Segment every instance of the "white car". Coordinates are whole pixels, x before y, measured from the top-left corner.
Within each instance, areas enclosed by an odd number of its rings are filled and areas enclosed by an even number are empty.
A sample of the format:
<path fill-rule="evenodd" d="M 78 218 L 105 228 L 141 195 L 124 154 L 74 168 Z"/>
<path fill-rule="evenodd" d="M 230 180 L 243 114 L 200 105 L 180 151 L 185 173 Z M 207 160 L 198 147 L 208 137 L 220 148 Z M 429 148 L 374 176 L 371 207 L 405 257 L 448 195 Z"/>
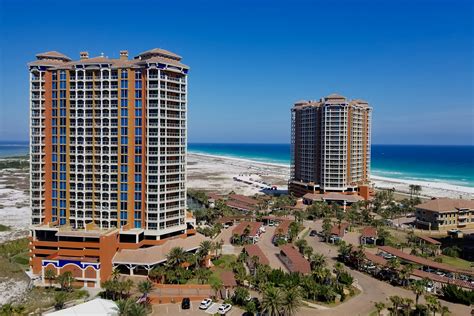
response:
<path fill-rule="evenodd" d="M 233 305 L 227 304 L 223 304 L 221 305 L 220 305 L 218 309 L 218 313 L 223 315 L 227 313 L 227 312 L 231 310 L 232 306 Z"/>
<path fill-rule="evenodd" d="M 211 306 L 213 302 L 212 300 L 208 298 L 209 299 L 204 299 L 200 304 L 199 309 L 203 309 L 203 310 L 207 309 Z"/>
<path fill-rule="evenodd" d="M 429 293 L 434 293 L 435 289 L 434 290 L 434 285 L 432 283 L 428 283 L 425 287 L 425 291 Z"/>

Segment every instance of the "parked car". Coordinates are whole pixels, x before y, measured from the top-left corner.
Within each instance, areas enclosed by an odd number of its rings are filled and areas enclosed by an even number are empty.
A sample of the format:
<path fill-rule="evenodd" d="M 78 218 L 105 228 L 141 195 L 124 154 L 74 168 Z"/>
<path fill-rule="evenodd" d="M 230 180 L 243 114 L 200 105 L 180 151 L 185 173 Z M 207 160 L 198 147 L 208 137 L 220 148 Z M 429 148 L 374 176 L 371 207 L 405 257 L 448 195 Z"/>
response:
<path fill-rule="evenodd" d="M 315 230 L 311 230 L 309 235 L 310 237 L 314 237 L 317 236 L 317 231 Z"/>
<path fill-rule="evenodd" d="M 429 282 L 425 287 L 426 292 L 430 293 L 434 293 L 435 291 L 433 283 Z"/>
<path fill-rule="evenodd" d="M 223 304 L 221 305 L 220 305 L 218 309 L 218 313 L 223 315 L 230 311 L 232 307 L 232 305 L 228 304 Z"/>
<path fill-rule="evenodd" d="M 209 299 L 204 299 L 200 304 L 199 309 L 205 310 L 209 308 L 212 304 L 213 303 L 212 299 L 211 299 L 207 298 Z"/>
<path fill-rule="evenodd" d="M 186 297 L 182 299 L 181 306 L 182 309 L 190 309 L 190 298 Z"/>
<path fill-rule="evenodd" d="M 440 276 L 445 276 L 446 274 L 444 272 L 440 271 L 436 271 L 436 274 Z"/>

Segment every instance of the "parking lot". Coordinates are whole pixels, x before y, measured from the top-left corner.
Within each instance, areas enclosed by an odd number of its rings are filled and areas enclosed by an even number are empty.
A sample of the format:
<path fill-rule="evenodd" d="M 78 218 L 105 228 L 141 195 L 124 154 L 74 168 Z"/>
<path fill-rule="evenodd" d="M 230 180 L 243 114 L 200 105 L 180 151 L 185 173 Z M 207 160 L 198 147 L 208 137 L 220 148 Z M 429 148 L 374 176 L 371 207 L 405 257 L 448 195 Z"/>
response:
<path fill-rule="evenodd" d="M 173 304 L 161 304 L 153 305 L 153 313 L 150 315 L 176 315 L 174 316 L 181 315 L 200 315 L 202 316 L 210 314 L 216 314 L 217 310 L 221 303 L 214 303 L 206 310 L 199 310 L 200 301 L 192 301 L 191 304 L 191 308 L 186 310 L 181 309 L 181 303 Z M 230 315 L 234 316 L 241 315 L 244 311 L 237 307 L 233 306 L 232 309 L 225 315 Z"/>

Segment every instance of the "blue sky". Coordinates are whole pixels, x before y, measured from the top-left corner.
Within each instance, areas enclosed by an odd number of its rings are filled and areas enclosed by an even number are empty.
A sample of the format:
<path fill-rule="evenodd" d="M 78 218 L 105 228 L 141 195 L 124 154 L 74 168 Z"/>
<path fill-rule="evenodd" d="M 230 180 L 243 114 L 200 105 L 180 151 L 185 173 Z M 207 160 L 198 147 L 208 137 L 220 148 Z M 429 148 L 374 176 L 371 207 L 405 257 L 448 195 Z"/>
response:
<path fill-rule="evenodd" d="M 191 66 L 189 81 L 189 142 L 230 142 L 289 143 L 290 108 L 293 102 L 302 99 L 318 99 L 335 91 L 348 97 L 367 99 L 374 108 L 373 125 L 373 143 L 393 144 L 474 144 L 473 49 L 473 4 L 470 0 L 350 1 L 141 1 L 34 1 L 0 0 L 0 140 L 28 140 L 28 73 L 26 65 L 39 52 L 56 50 L 77 59 L 80 51 L 87 50 L 92 56 L 102 54 L 117 58 L 119 50 L 128 49 L 131 55 L 158 46 L 183 55 L 183 62 Z"/>

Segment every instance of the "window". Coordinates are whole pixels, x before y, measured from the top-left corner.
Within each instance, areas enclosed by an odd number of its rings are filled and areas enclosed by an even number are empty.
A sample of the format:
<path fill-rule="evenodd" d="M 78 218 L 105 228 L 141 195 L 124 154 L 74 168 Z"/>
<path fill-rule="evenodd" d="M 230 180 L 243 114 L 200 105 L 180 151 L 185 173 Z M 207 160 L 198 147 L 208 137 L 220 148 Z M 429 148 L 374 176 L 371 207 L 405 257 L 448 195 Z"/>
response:
<path fill-rule="evenodd" d="M 121 98 L 128 98 L 128 90 L 121 90 Z"/>
<path fill-rule="evenodd" d="M 142 106 L 142 100 L 135 100 L 135 107 L 137 108 L 141 108 Z"/>
<path fill-rule="evenodd" d="M 122 173 L 127 173 L 128 171 L 128 166 L 126 165 L 121 165 L 121 169 L 120 167 Z"/>
<path fill-rule="evenodd" d="M 143 81 L 139 80 L 135 82 L 135 89 L 141 89 L 142 87 L 142 82 Z"/>
<path fill-rule="evenodd" d="M 128 80 L 121 80 L 121 88 L 123 89 L 127 89 L 128 87 Z"/>
<path fill-rule="evenodd" d="M 128 71 L 126 70 L 121 70 L 121 78 L 123 79 L 127 79 L 128 77 Z"/>

